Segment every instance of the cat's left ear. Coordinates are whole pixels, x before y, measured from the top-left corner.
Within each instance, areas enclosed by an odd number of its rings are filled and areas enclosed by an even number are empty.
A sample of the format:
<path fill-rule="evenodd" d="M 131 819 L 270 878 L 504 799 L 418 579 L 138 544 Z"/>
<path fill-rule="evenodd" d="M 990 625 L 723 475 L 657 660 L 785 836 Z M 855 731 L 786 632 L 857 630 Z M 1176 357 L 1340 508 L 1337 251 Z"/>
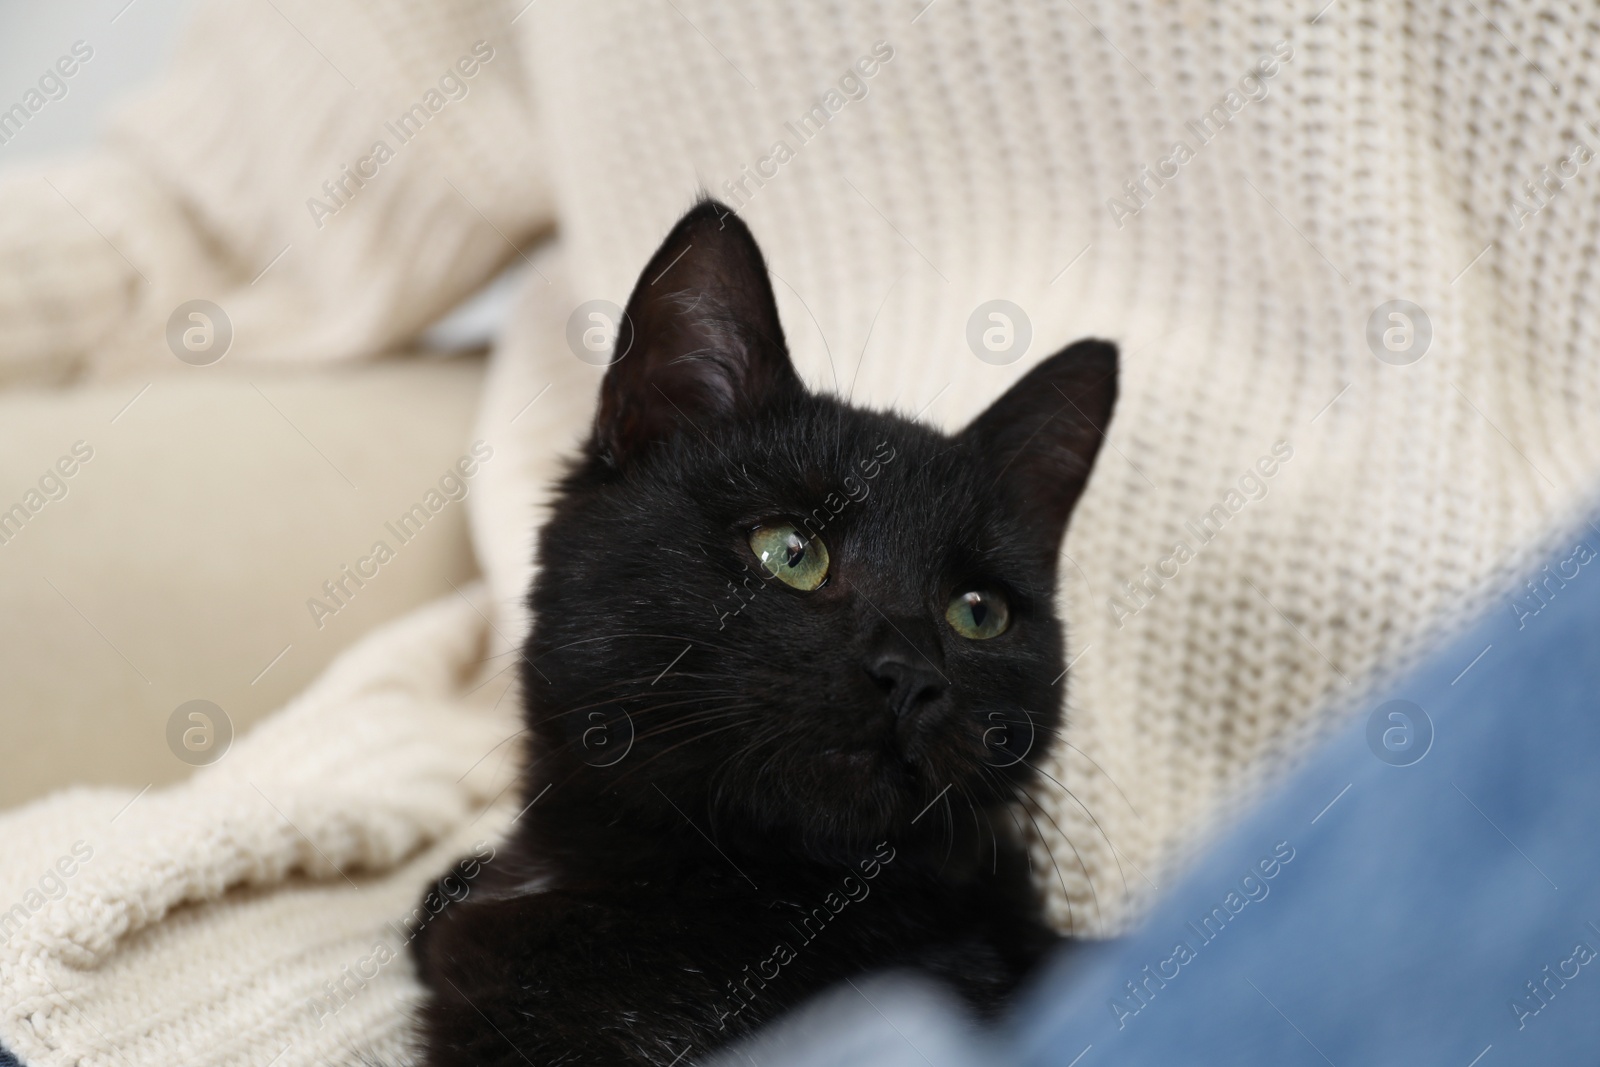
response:
<path fill-rule="evenodd" d="M 1072 510 L 1086 483 L 1109 424 L 1117 395 L 1118 355 L 1116 346 L 1106 341 L 1084 340 L 1072 345 L 1037 365 L 962 431 L 961 437 L 973 444 L 988 469 L 1002 485 L 1053 560 Z"/>
<path fill-rule="evenodd" d="M 783 396 L 804 391 L 789 357 L 764 259 L 750 231 L 729 208 L 713 200 L 702 201 L 678 222 L 642 273 L 631 296 L 615 342 L 622 357 L 610 366 L 603 382 L 594 438 L 596 447 L 620 467 L 651 445 L 676 433 L 703 431 L 714 421 L 751 412 Z"/>

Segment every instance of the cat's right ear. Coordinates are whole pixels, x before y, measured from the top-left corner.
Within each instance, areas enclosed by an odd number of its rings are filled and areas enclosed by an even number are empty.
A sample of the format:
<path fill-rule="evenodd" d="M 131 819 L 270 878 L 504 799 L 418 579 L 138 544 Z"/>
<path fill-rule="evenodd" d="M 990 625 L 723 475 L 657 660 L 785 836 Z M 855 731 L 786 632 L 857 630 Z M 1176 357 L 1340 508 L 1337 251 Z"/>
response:
<path fill-rule="evenodd" d="M 1118 380 L 1118 350 L 1111 342 L 1085 339 L 1069 346 L 1034 367 L 962 431 L 1034 531 L 1037 546 L 1048 560 L 1054 561 L 1071 512 L 1088 480 L 1115 406 Z"/>
<path fill-rule="evenodd" d="M 789 358 L 764 260 L 751 232 L 730 209 L 718 202 L 705 199 L 679 221 L 642 272 L 618 329 L 615 351 L 622 354 L 606 371 L 594 432 L 594 449 L 619 468 L 652 444 L 680 432 L 704 432 L 716 420 L 743 415 L 804 388 Z"/>

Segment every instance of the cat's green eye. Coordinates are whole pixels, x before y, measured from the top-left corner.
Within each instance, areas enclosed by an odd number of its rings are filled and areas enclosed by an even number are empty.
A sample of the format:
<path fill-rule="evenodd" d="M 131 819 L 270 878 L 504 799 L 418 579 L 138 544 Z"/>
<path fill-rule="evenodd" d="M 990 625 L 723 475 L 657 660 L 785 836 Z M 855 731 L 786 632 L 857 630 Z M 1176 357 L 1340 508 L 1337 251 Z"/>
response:
<path fill-rule="evenodd" d="M 819 537 L 807 537 L 792 523 L 780 522 L 770 525 L 758 526 L 749 535 L 750 547 L 767 571 L 784 583 L 802 591 L 812 591 L 821 586 L 828 575 L 829 559 L 827 549 Z"/>
<path fill-rule="evenodd" d="M 954 630 L 963 637 L 976 640 L 984 640 L 998 636 L 1008 628 L 1010 619 L 1009 607 L 1003 597 L 996 593 L 972 590 L 952 596 L 946 611 L 946 619 Z"/>

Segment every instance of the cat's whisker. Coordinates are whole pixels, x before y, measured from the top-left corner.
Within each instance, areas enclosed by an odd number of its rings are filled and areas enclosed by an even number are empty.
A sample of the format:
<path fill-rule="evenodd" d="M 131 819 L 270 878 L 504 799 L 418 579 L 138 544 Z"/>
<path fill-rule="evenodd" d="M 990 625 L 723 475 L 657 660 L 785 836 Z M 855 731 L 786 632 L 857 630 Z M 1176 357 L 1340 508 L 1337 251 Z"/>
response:
<path fill-rule="evenodd" d="M 515 668 L 517 664 L 521 660 L 514 661 L 499 669 L 469 689 L 465 691 L 464 696 L 469 696 L 476 692 Z"/>
<path fill-rule="evenodd" d="M 636 735 L 636 740 L 650 740 L 689 727 L 720 720 L 735 716 L 744 716 L 758 705 L 751 704 L 737 704 L 678 718 L 644 733 Z"/>
<path fill-rule="evenodd" d="M 947 843 L 946 855 L 940 866 L 941 873 L 948 864 L 954 851 L 956 841 L 954 812 L 949 800 L 949 794 L 947 790 L 943 795 L 943 806 Z"/>
<path fill-rule="evenodd" d="M 741 725 L 740 717 L 746 717 L 753 705 L 741 706 L 737 705 L 698 715 L 676 719 L 650 731 L 635 735 L 634 742 L 653 740 L 683 729 L 709 725 L 713 723 L 734 719 L 730 726 Z M 680 745 L 666 751 L 652 754 L 641 761 L 634 761 L 623 774 L 613 781 L 614 786 Z M 560 750 L 569 750 L 582 741 L 580 737 L 562 745 Z M 706 732 L 688 739 L 684 743 L 690 742 L 720 731 Z M 625 755 L 617 760 L 618 765 L 629 758 Z"/>
<path fill-rule="evenodd" d="M 642 631 L 630 631 L 582 638 L 542 651 L 529 662 L 536 662 L 561 651 L 582 645 L 602 641 L 610 641 L 634 638 L 657 639 L 676 643 L 686 641 L 682 634 L 667 634 Z M 702 636 L 694 643 L 696 647 L 732 655 L 741 655 L 748 659 L 759 660 L 757 656 L 753 653 L 706 639 Z"/>
<path fill-rule="evenodd" d="M 675 744 L 634 765 L 626 772 L 613 781 L 613 785 L 633 776 L 657 761 L 684 746 L 725 732 L 729 730 L 743 727 L 745 722 L 740 720 L 713 730 L 705 731 Z"/>
<path fill-rule="evenodd" d="M 978 808 L 965 785 L 958 784 L 957 789 L 968 805 L 973 818 L 975 831 L 980 838 L 984 829 L 988 829 L 991 842 L 992 865 L 991 874 L 998 873 L 998 841 L 994 834 L 992 823 L 985 819 L 980 819 Z"/>
<path fill-rule="evenodd" d="M 1007 725 L 1018 724 L 1025 722 L 1034 730 L 1051 736 L 1055 742 L 1079 754 L 1112 785 L 1132 813 L 1143 822 L 1143 818 L 1126 793 L 1104 767 L 1083 749 L 1068 740 L 1065 726 L 1058 726 L 1039 722 L 1034 718 L 1033 713 L 1024 708 L 1017 708 L 1026 718 L 1021 720 L 1008 718 L 992 720 L 986 716 L 997 714 L 1004 715 L 1008 708 L 984 713 L 986 721 L 998 721 Z"/>
<path fill-rule="evenodd" d="M 654 684 L 663 677 L 662 671 L 658 668 L 646 673 L 629 677 L 611 678 L 576 695 L 570 699 L 582 700 L 614 688 L 631 685 L 640 685 L 644 687 L 639 693 L 646 693 L 654 691 Z M 729 681 L 721 674 L 711 674 L 700 671 L 679 669 L 675 668 L 670 673 L 675 682 L 670 688 L 676 691 L 690 691 L 676 684 L 677 679 Z M 538 714 L 538 707 L 533 710 Z"/>
<path fill-rule="evenodd" d="M 529 750 L 527 763 L 513 775 L 505 787 L 492 799 L 480 809 L 478 814 L 490 807 L 513 785 L 529 781 L 543 762 L 554 756 L 568 752 L 578 745 L 584 743 L 581 735 L 556 746 Z M 582 765 L 576 768 L 560 783 L 551 783 L 551 790 L 555 791 L 583 770 Z"/>
<path fill-rule="evenodd" d="M 639 717 L 644 718 L 647 712 L 657 711 L 667 707 L 688 704 L 706 705 L 707 710 L 719 714 L 737 709 L 741 710 L 746 706 L 752 707 L 756 705 L 728 705 L 715 703 L 707 705 L 704 701 L 696 699 L 642 709 L 638 713 Z M 583 735 L 568 739 L 560 745 L 544 750 L 536 755 L 541 758 L 570 751 L 573 747 L 584 743 Z M 687 715 L 678 717 L 654 731 L 649 731 L 634 736 L 635 741 L 646 739 L 675 726 L 683 724 L 686 719 L 691 720 L 699 713 L 692 712 Z"/>
<path fill-rule="evenodd" d="M 1075 844 L 1050 814 L 1030 791 L 1019 785 L 1018 788 L 1029 803 L 1023 806 L 1031 821 L 1032 817 L 1029 807 L 1037 808 L 1071 849 L 1083 872 L 1094 904 L 1097 917 L 1103 917 L 1093 877 Z M 1048 839 L 1043 837 L 1041 832 L 1041 838 L 1054 863 L 1054 855 Z M 1035 820 L 1035 830 L 1039 829 Z"/>
<path fill-rule="evenodd" d="M 1096 816 L 1075 793 L 1056 777 L 1034 762 L 1029 761 L 1025 754 L 1016 760 L 1035 774 L 1046 778 L 1076 803 L 1090 819 L 1096 829 L 1105 840 L 1113 855 L 1123 887 L 1125 901 L 1131 901 L 1131 893 L 1122 863 L 1121 853 Z M 1110 781 L 1127 802 L 1126 795 L 1099 765 L 1075 746 L 1066 741 L 1061 731 L 1054 726 L 1036 723 L 1032 714 L 1025 708 L 1015 708 L 1026 718 L 1022 720 L 1004 717 L 1005 711 L 990 712 L 986 717 L 986 721 L 998 721 L 1007 725 L 1016 724 L 1024 721 L 1034 730 L 1043 730 L 1053 735 L 1064 744 L 1083 755 Z M 1033 747 L 1030 741 L 1029 750 Z M 1054 819 L 1049 820 L 1054 824 Z M 1002 717 L 995 719 L 997 715 Z"/>
<path fill-rule="evenodd" d="M 518 648 L 513 648 L 474 660 L 470 661 L 466 666 L 477 666 L 510 656 L 517 656 L 522 651 Z"/>
<path fill-rule="evenodd" d="M 779 741 L 785 737 L 788 731 L 782 730 L 774 730 L 759 734 L 750 742 L 746 746 L 740 753 L 741 759 L 749 759 L 765 744 L 770 740 Z M 755 771 L 754 778 L 756 782 L 762 781 L 775 760 L 782 755 L 782 748 L 775 746 L 773 754 L 766 759 Z"/>
<path fill-rule="evenodd" d="M 1104 776 L 1109 783 L 1115 788 L 1132 813 L 1143 822 L 1143 818 L 1121 787 L 1116 782 L 1095 759 L 1082 749 L 1068 741 L 1063 734 L 1060 739 L 1062 744 L 1079 754 Z"/>
<path fill-rule="evenodd" d="M 1018 831 L 1019 837 L 1026 837 L 1025 833 L 1016 817 L 1016 811 L 1020 807 L 1034 827 L 1037 839 L 1044 843 L 1062 890 L 1062 898 L 1067 906 L 1069 923 L 1068 936 L 1076 934 L 1075 913 L 1070 895 L 1067 891 L 1064 880 L 1052 850 L 1040 831 L 1037 823 L 1023 804 L 1007 804 L 1006 809 Z M 1025 846 L 1023 850 L 1028 862 L 1031 876 L 1034 868 L 1032 849 Z"/>
<path fill-rule="evenodd" d="M 475 761 L 473 765 L 456 780 L 458 783 L 480 765 L 486 759 L 504 745 L 529 732 L 528 728 L 524 727 L 508 735 L 493 746 Z"/>
<path fill-rule="evenodd" d="M 516 679 L 513 679 L 502 691 L 496 699 L 491 711 L 497 711 L 500 705 L 507 695 L 517 690 Z"/>
<path fill-rule="evenodd" d="M 714 689 L 674 689 L 652 692 L 648 689 L 620 695 L 587 704 L 578 705 L 549 715 L 546 721 L 557 721 L 577 713 L 603 707 L 645 700 L 654 695 L 682 696 L 688 698 L 676 704 L 693 703 L 703 700 L 713 700 L 723 696 L 743 696 L 734 690 Z M 663 704 L 655 707 L 669 707 L 675 704 Z M 638 713 L 643 714 L 647 709 L 641 709 Z M 630 715 L 635 713 L 625 712 Z"/>
<path fill-rule="evenodd" d="M 1089 818 L 1112 852 L 1123 884 L 1125 901 L 1131 900 L 1131 896 L 1121 862 L 1120 853 L 1094 814 L 1075 793 L 1052 775 L 1024 759 L 1023 763 L 1036 773 L 1042 775 L 1050 780 L 1079 806 Z"/>

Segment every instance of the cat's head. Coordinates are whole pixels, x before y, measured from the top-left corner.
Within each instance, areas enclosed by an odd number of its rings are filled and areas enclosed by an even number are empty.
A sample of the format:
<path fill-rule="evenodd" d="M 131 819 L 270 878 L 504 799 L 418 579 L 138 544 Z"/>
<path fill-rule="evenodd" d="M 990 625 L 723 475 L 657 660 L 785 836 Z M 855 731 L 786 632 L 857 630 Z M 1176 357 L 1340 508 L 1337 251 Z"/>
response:
<path fill-rule="evenodd" d="M 679 222 L 641 275 L 622 322 L 588 448 L 562 486 L 541 540 L 523 677 L 543 783 L 582 778 L 625 819 L 676 818 L 670 806 L 728 829 L 800 842 L 819 851 L 859 845 L 905 827 L 943 791 L 959 807 L 1009 800 L 1060 726 L 1064 635 L 1054 609 L 1058 550 L 1068 518 L 1088 476 L 1115 401 L 1117 356 L 1112 344 L 1084 340 L 1044 361 L 953 437 L 898 415 L 869 411 L 805 388 L 790 361 L 763 257 L 745 225 L 722 205 L 705 201 Z"/>

